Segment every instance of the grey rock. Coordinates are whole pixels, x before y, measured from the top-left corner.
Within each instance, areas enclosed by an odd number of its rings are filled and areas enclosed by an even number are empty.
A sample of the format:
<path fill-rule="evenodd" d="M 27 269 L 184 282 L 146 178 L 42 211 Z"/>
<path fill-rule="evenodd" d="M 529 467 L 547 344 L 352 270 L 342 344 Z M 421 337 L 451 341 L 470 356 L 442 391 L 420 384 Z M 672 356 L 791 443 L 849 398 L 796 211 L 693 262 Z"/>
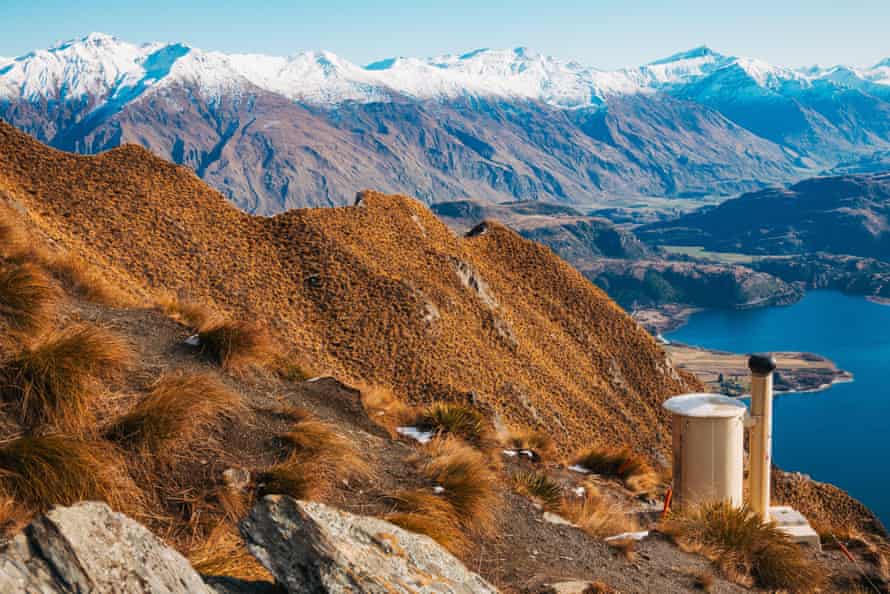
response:
<path fill-rule="evenodd" d="M 0 550 L 0 592 L 41 593 L 96 593 L 113 592 L 117 594 L 144 593 L 163 594 L 172 593 L 209 594 L 213 593 L 185 558 L 135 521 L 111 510 L 105 503 L 85 502 L 69 507 L 57 507 L 35 520 Z"/>
<path fill-rule="evenodd" d="M 249 549 L 291 594 L 316 592 L 337 593 L 392 593 L 447 594 L 496 593 L 496 589 L 479 576 L 471 572 L 456 558 L 428 537 L 412 533 L 380 519 L 353 515 L 319 503 L 299 501 L 283 496 L 268 496 L 258 502 L 241 526 Z"/>

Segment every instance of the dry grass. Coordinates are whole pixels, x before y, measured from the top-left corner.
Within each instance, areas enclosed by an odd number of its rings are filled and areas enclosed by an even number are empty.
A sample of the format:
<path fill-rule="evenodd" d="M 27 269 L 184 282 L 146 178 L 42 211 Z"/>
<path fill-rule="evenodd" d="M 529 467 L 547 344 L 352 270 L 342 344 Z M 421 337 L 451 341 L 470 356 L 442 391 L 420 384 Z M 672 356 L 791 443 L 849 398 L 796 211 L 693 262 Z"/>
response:
<path fill-rule="evenodd" d="M 27 236 L 19 222 L 8 207 L 4 206 L 0 206 L 0 257 L 10 259 L 17 258 L 28 251 L 28 243 Z"/>
<path fill-rule="evenodd" d="M 56 288 L 50 278 L 32 263 L 26 262 L 20 264 L 0 263 L 0 318 L 4 319 L 11 328 L 32 333 L 47 331 L 59 296 Z"/>
<path fill-rule="evenodd" d="M 0 393 L 6 401 L 13 402 L 25 424 L 52 423 L 67 429 L 81 429 L 88 425 L 91 419 L 90 403 L 100 389 L 99 381 L 115 379 L 132 363 L 132 353 L 125 341 L 116 335 L 91 325 L 74 325 L 62 331 L 51 334 L 14 355 L 0 367 Z"/>
<path fill-rule="evenodd" d="M 516 473 L 512 477 L 512 483 L 517 492 L 530 498 L 537 502 L 545 509 L 551 511 L 555 511 L 560 508 L 562 501 L 562 488 L 559 483 L 551 479 L 541 472 L 525 471 Z"/>
<path fill-rule="evenodd" d="M 662 523 L 659 530 L 670 536 L 685 550 L 700 553 L 712 560 L 727 577 L 744 585 L 756 585 L 763 588 L 785 590 L 796 592 L 811 592 L 823 584 L 825 577 L 819 567 L 805 557 L 802 549 L 771 523 L 763 523 L 746 507 L 736 508 L 727 503 L 714 503 L 670 514 Z"/>
<path fill-rule="evenodd" d="M 611 540 L 607 542 L 608 546 L 616 551 L 627 561 L 633 561 L 636 557 L 637 541 L 631 538 L 625 538 L 623 539 Z"/>
<path fill-rule="evenodd" d="M 337 479 L 369 477 L 370 470 L 365 458 L 352 441 L 343 436 L 330 424 L 316 420 L 304 413 L 305 418 L 297 422 L 292 430 L 280 437 L 287 453 L 284 459 L 258 476 L 259 495 L 282 494 L 299 499 L 318 499 L 328 494 Z"/>
<path fill-rule="evenodd" d="M 94 268 L 89 264 L 72 253 L 56 254 L 38 250 L 34 255 L 45 269 L 62 284 L 63 288 L 70 294 L 83 299 L 104 305 L 115 307 L 123 307 L 133 305 L 135 300 L 117 286 L 112 284 Z"/>
<path fill-rule="evenodd" d="M 356 387 L 361 395 L 361 401 L 368 416 L 371 420 L 388 431 L 393 438 L 397 437 L 396 427 L 409 424 L 416 415 L 406 403 L 395 395 L 391 389 L 377 385 L 360 385 Z"/>
<path fill-rule="evenodd" d="M 395 510 L 383 516 L 386 520 L 407 530 L 428 536 L 453 553 L 459 554 L 465 551 L 469 544 L 469 539 L 463 529 L 452 504 L 444 497 L 425 490 L 416 490 L 401 491 L 387 497 Z"/>
<path fill-rule="evenodd" d="M 252 366 L 261 367 L 269 363 L 273 357 L 273 349 L 270 337 L 267 331 L 257 324 L 239 321 L 223 320 L 211 322 L 199 330 L 200 347 L 203 354 L 227 370 L 240 371 Z"/>
<path fill-rule="evenodd" d="M 221 319 L 220 314 L 211 307 L 205 304 L 187 299 L 183 299 L 169 293 L 157 299 L 156 306 L 166 315 L 178 323 L 194 330 L 205 327 L 216 321 Z"/>
<path fill-rule="evenodd" d="M 715 576 L 709 571 L 700 570 L 692 573 L 693 581 L 693 587 L 698 590 L 701 590 L 708 593 L 713 592 Z"/>
<path fill-rule="evenodd" d="M 515 450 L 525 450 L 533 452 L 537 459 L 545 459 L 553 457 L 556 452 L 555 446 L 551 437 L 545 433 L 537 430 L 529 429 L 514 429 L 507 434 L 503 441 L 505 447 Z"/>
<path fill-rule="evenodd" d="M 161 377 L 152 387 L 148 395 L 144 398 L 128 413 L 116 421 L 105 433 L 108 438 L 123 445 L 152 452 L 159 456 L 175 444 L 185 445 L 211 428 L 227 414 L 237 412 L 241 406 L 240 396 L 229 389 L 216 378 L 208 374 L 193 373 L 189 374 L 172 374 Z"/>
<path fill-rule="evenodd" d="M 68 505 L 84 500 L 102 500 L 118 510 L 131 511 L 138 510 L 142 495 L 124 469 L 121 459 L 111 444 L 56 435 L 52 436 L 18 438 L 0 449 L 0 489 L 21 504 L 37 511 L 42 511 L 55 504 Z"/>
<path fill-rule="evenodd" d="M 274 362 L 274 369 L 276 374 L 282 379 L 289 382 L 296 383 L 304 381 L 311 377 L 310 372 L 302 365 L 287 357 L 277 357 Z"/>
<path fill-rule="evenodd" d="M 213 529 L 206 538 L 192 545 L 187 552 L 186 556 L 194 569 L 200 574 L 208 576 L 223 576 L 248 581 L 274 582 L 274 578 L 247 549 L 245 544 L 236 527 L 227 523 L 222 523 Z"/>
<path fill-rule="evenodd" d="M 632 532 L 638 530 L 638 525 L 633 517 L 625 512 L 621 507 L 611 502 L 598 494 L 592 493 L 580 498 L 575 497 L 564 499 L 561 506 L 560 514 L 588 534 L 596 538 L 603 538 L 627 532 Z"/>
<path fill-rule="evenodd" d="M 573 459 L 572 464 L 579 466 L 591 473 L 620 479 L 632 491 L 639 494 L 650 494 L 660 482 L 658 475 L 653 470 L 642 456 L 627 448 L 604 448 L 595 446 L 587 449 Z"/>
<path fill-rule="evenodd" d="M 458 437 L 472 444 L 479 446 L 486 445 L 490 437 L 490 431 L 487 421 L 481 413 L 470 406 L 465 404 L 448 402 L 438 402 L 432 404 L 420 413 L 410 424 L 424 431 L 432 432 L 438 435 L 449 435 Z"/>
<path fill-rule="evenodd" d="M 491 470 L 485 457 L 481 452 L 457 440 L 440 438 L 431 443 L 429 447 L 430 457 L 422 463 L 421 470 L 423 476 L 433 484 L 442 488 L 442 495 L 454 508 L 457 515 L 465 529 L 484 534 L 492 534 L 496 520 L 496 510 L 499 504 L 496 476 Z"/>

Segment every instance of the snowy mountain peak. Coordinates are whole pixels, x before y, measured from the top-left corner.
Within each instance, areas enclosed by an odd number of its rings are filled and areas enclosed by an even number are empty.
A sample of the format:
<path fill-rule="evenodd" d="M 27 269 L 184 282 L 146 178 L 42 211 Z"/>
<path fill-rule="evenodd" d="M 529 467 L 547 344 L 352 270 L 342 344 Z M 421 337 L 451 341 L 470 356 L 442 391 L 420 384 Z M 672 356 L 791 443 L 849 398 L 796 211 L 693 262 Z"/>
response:
<path fill-rule="evenodd" d="M 393 57 L 360 67 L 328 51 L 304 51 L 287 57 L 206 52 L 179 43 L 132 44 L 105 33 L 92 33 L 84 37 L 60 43 L 47 50 L 39 50 L 12 60 L 0 60 L 0 97 L 25 99 L 89 97 L 91 103 L 132 101 L 147 92 L 177 83 L 195 85 L 202 94 L 211 96 L 259 89 L 311 104 L 334 105 L 348 101 L 369 102 L 390 100 L 395 94 L 417 99 L 455 98 L 464 96 L 497 97 L 540 101 L 557 107 L 572 108 L 600 105 L 608 96 L 669 91 L 693 85 L 725 94 L 744 87 L 747 93 L 772 92 L 784 86 L 803 88 L 818 78 L 836 86 L 860 87 L 890 84 L 890 59 L 868 69 L 793 71 L 757 60 L 723 55 L 704 45 L 634 68 L 605 71 L 570 61 L 564 61 L 520 47 L 505 49 L 484 48 L 461 54 L 448 54 L 431 58 Z"/>
<path fill-rule="evenodd" d="M 705 45 L 702 45 L 686 51 L 680 52 L 658 60 L 651 62 L 650 65 L 660 65 L 685 61 L 694 60 L 718 60 L 726 57 Z"/>

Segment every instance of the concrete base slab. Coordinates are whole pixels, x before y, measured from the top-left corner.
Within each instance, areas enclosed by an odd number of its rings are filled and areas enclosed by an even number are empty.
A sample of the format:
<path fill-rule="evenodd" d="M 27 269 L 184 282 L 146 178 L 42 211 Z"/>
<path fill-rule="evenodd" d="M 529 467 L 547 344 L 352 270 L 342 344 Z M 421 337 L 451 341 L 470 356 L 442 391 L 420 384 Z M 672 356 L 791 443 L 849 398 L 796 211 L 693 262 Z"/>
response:
<path fill-rule="evenodd" d="M 801 513 L 788 506 L 775 506 L 770 508 L 770 515 L 777 527 L 789 536 L 793 542 L 814 547 L 815 550 L 821 551 L 821 541 L 819 536 L 806 519 Z"/>

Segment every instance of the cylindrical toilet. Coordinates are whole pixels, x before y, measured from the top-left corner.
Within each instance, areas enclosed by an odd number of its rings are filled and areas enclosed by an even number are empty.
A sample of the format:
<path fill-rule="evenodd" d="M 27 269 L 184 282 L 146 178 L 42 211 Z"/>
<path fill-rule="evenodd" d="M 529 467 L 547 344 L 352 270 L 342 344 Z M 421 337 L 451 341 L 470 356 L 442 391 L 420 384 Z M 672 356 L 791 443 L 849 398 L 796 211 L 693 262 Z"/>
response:
<path fill-rule="evenodd" d="M 675 506 L 721 501 L 727 501 L 736 507 L 743 504 L 744 419 L 747 408 L 740 400 L 717 394 L 698 393 L 674 397 L 664 402 L 663 407 L 672 413 L 673 437 L 673 502 Z"/>

